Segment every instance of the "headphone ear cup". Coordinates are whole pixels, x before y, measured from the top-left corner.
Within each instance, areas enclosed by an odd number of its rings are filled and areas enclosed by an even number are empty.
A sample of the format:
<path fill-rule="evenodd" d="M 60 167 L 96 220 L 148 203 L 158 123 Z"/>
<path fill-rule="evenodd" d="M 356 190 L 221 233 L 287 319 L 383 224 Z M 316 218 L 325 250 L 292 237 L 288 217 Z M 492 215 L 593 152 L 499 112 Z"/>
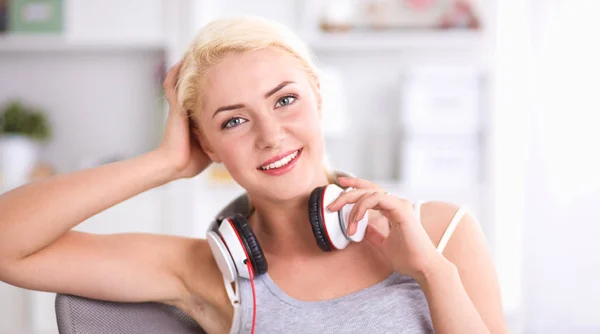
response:
<path fill-rule="evenodd" d="M 309 212 L 309 219 L 318 247 L 322 250 L 326 252 L 330 252 L 334 249 L 329 239 L 324 223 L 322 212 L 322 205 L 323 193 L 325 189 L 325 185 L 321 187 L 318 187 L 313 190 L 309 198 L 308 210 Z"/>
<path fill-rule="evenodd" d="M 244 246 L 247 251 L 256 276 L 262 275 L 266 273 L 268 268 L 267 262 L 263 252 L 246 218 L 242 214 L 237 214 L 230 219 L 241 237 Z"/>

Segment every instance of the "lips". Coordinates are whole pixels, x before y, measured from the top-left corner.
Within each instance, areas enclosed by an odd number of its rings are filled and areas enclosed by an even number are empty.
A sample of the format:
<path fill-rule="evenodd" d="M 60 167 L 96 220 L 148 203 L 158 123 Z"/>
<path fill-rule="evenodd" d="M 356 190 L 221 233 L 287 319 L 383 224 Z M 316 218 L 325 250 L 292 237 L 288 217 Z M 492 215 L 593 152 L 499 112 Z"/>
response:
<path fill-rule="evenodd" d="M 298 149 L 294 150 L 291 150 L 281 154 L 275 156 L 267 160 L 258 167 L 256 168 L 262 170 L 266 168 L 278 168 L 288 163 L 295 158 L 296 158 L 302 149 Z"/>
<path fill-rule="evenodd" d="M 281 176 L 286 174 L 295 169 L 296 166 L 301 158 L 302 153 L 303 149 L 299 149 L 291 154 L 273 163 L 257 168 L 262 173 L 272 176 Z"/>

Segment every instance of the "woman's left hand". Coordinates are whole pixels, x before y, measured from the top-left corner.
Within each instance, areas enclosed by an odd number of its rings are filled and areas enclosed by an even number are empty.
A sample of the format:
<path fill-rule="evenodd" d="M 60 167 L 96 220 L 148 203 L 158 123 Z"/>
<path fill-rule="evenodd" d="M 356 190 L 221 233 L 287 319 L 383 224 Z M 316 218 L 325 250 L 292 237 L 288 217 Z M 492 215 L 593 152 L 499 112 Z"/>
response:
<path fill-rule="evenodd" d="M 381 227 L 377 228 L 375 223 L 370 214 L 365 239 L 378 249 L 390 262 L 395 271 L 412 277 L 417 280 L 424 278 L 428 271 L 433 270 L 435 265 L 446 261 L 442 254 L 437 251 L 429 236 L 418 220 L 412 205 L 409 201 L 387 193 L 377 185 L 369 181 L 358 178 L 342 177 L 337 180 L 342 186 L 355 188 L 343 193 L 327 207 L 331 211 L 336 211 L 340 209 L 346 204 L 355 204 L 349 215 L 348 233 L 351 235 L 355 233 L 358 221 L 363 218 L 367 210 L 377 210 L 387 219 L 389 226 L 389 232 L 382 231 Z"/>

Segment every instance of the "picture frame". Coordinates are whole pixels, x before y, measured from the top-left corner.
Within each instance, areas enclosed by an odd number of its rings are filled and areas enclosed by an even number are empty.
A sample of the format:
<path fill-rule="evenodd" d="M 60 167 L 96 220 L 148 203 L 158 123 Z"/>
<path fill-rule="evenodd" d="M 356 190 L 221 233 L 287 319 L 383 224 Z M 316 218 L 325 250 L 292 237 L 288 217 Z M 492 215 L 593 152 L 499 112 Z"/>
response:
<path fill-rule="evenodd" d="M 8 0 L 0 0 L 0 34 L 5 33 L 8 29 Z"/>
<path fill-rule="evenodd" d="M 63 29 L 63 0 L 12 0 L 9 4 L 8 30 L 13 33 L 60 33 Z"/>

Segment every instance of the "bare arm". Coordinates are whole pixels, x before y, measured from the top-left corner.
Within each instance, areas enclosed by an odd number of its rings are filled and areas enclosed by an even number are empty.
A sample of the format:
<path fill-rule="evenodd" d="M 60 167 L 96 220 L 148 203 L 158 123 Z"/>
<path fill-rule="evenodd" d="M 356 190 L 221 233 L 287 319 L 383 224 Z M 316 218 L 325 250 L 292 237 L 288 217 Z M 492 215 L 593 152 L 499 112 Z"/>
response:
<path fill-rule="evenodd" d="M 41 250 L 55 241 L 78 224 L 96 214 L 118 203 L 147 190 L 168 182 L 173 177 L 167 165 L 152 152 L 135 158 L 65 175 L 59 175 L 39 182 L 26 185 L 0 196 L 0 260 L 5 261 L 13 261 L 25 258 Z"/>
<path fill-rule="evenodd" d="M 467 213 L 460 222 L 443 253 L 445 259 L 431 264 L 430 269 L 419 282 L 427 298 L 434 326 L 436 333 L 509 333 L 502 308 L 500 291 L 493 262 L 483 234 L 475 218 Z M 458 208 L 453 205 L 438 202 L 427 204 L 428 208 L 424 206 L 423 223 L 436 245 L 450 220 Z"/>
<path fill-rule="evenodd" d="M 24 186 L 0 196 L 0 280 L 26 289 L 69 293 L 93 298 L 120 301 L 168 301 L 185 297 L 187 292 L 184 278 L 192 271 L 203 272 L 213 264 L 208 261 L 196 262 L 190 261 L 195 252 L 207 252 L 201 240 L 136 233 L 112 235 L 97 235 L 72 231 L 75 226 L 94 215 L 128 198 L 176 179 L 195 176 L 211 163 L 190 133 L 188 116 L 183 113 L 174 97 L 174 89 L 179 67 L 175 66 L 169 73 L 165 81 L 165 88 L 171 107 L 163 140 L 158 148 L 148 153 L 130 159 L 54 177 Z"/>
<path fill-rule="evenodd" d="M 186 241 L 171 237 L 142 234 L 99 235 L 70 231 L 76 225 L 97 213 L 130 197 L 164 183 L 172 177 L 166 165 L 151 153 L 132 159 L 52 178 L 18 188 L 0 197 L 0 280 L 27 289 L 68 293 L 103 299 L 117 300 L 164 299 L 177 297 L 182 291 L 170 265 L 178 257 L 182 259 Z"/>

